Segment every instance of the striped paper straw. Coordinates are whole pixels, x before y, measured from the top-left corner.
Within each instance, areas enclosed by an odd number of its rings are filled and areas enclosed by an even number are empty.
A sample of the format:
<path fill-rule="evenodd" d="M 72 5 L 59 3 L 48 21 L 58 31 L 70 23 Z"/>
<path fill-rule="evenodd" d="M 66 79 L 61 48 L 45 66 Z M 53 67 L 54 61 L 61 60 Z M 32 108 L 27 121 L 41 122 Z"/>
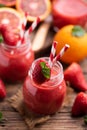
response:
<path fill-rule="evenodd" d="M 28 36 L 30 36 L 30 33 L 34 32 L 33 31 L 37 26 L 40 21 L 40 18 L 38 16 L 37 18 L 32 24 L 27 31 L 26 30 L 24 37 L 25 35 L 25 39 L 28 39 Z"/>
<path fill-rule="evenodd" d="M 52 67 L 54 56 L 55 58 L 56 48 L 57 42 L 55 41 L 53 41 L 51 51 L 49 59 L 49 63 L 50 67 Z"/>
<path fill-rule="evenodd" d="M 65 44 L 65 45 L 61 50 L 59 53 L 60 54 L 56 54 L 58 55 L 54 58 L 54 62 L 55 62 L 59 60 L 60 60 L 60 59 L 63 55 L 65 52 L 66 50 L 67 52 L 67 50 L 70 46 L 67 44 Z"/>
<path fill-rule="evenodd" d="M 24 34 L 27 22 L 27 18 L 28 14 L 29 13 L 25 12 L 23 20 L 21 21 L 20 28 L 19 40 L 17 46 L 19 46 L 22 42 L 23 44 L 25 37 L 24 39 Z"/>

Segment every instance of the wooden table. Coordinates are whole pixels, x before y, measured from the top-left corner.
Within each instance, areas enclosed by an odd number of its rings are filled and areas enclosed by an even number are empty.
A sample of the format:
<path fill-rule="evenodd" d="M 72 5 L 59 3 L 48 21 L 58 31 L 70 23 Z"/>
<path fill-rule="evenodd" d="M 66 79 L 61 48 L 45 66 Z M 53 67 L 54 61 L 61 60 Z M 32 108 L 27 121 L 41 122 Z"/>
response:
<path fill-rule="evenodd" d="M 71 108 L 75 97 L 77 93 L 69 87 L 67 87 L 67 94 L 66 99 L 63 105 L 63 106 L 59 112 L 60 113 L 58 113 L 54 115 L 46 122 L 35 127 L 33 130 L 71 130 L 69 129 L 76 130 L 87 130 L 87 125 L 84 124 L 84 122 L 83 117 L 75 118 L 71 117 Z M 4 124 L 0 124 L 0 130 L 29 130 L 29 129 L 24 121 L 24 120 L 19 113 L 12 108 L 9 104 L 7 100 L 9 98 L 17 92 L 19 88 L 21 88 L 23 84 L 10 84 L 8 85 L 7 83 L 6 87 L 7 91 L 7 96 L 5 100 L 4 101 L 0 101 L 0 110 L 3 114 L 4 118 L 7 118 L 7 120 Z M 83 70 L 84 75 L 87 81 L 87 59 L 84 59 L 80 64 Z M 50 50 L 49 48 L 47 52 L 45 49 L 45 54 L 48 55 Z M 40 54 L 35 57 L 38 57 L 43 55 L 44 57 L 44 53 L 40 53 Z M 63 65 L 65 66 L 64 63 Z"/>
<path fill-rule="evenodd" d="M 84 122 L 83 117 L 77 118 L 72 118 L 71 115 L 71 109 L 73 101 L 77 93 L 74 91 L 69 87 L 66 89 L 70 92 L 67 93 L 67 99 L 64 104 L 59 113 L 58 113 L 54 115 L 46 122 L 40 125 L 36 126 L 33 130 L 71 130 L 69 129 L 76 130 L 87 130 L 87 125 L 84 124 Z M 7 96 L 5 100 L 0 102 L 0 111 L 2 111 L 4 117 L 8 119 L 7 120 L 4 124 L 0 124 L 0 130 L 28 130 L 28 128 L 23 119 L 18 112 L 17 112 L 11 107 L 7 101 L 8 97 L 9 98 L 16 93 L 18 89 L 22 87 L 22 84 L 16 84 L 14 85 L 6 85 L 7 87 Z M 81 64 L 84 74 L 87 80 L 87 59 L 86 59 L 82 61 Z"/>

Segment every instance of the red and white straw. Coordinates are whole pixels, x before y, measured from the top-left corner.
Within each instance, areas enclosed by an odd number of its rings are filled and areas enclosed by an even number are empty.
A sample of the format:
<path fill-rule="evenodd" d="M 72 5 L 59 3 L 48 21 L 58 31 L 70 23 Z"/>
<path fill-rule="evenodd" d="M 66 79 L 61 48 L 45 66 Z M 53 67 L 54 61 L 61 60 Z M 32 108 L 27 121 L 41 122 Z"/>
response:
<path fill-rule="evenodd" d="M 67 44 L 65 44 L 65 45 L 61 50 L 59 53 L 60 54 L 56 54 L 58 55 L 54 58 L 54 62 L 55 62 L 59 60 L 60 60 L 60 59 L 63 55 L 65 52 L 66 50 L 67 52 L 67 50 L 70 46 Z"/>
<path fill-rule="evenodd" d="M 49 63 L 50 67 L 52 67 L 54 56 L 55 58 L 56 48 L 57 42 L 55 40 L 52 44 L 51 53 L 50 52 Z"/>
<path fill-rule="evenodd" d="M 30 32 L 31 34 L 32 32 L 37 26 L 40 21 L 40 18 L 38 16 L 37 18 L 32 24 L 29 28 L 25 33 L 25 37 L 26 39 L 30 36 Z"/>
<path fill-rule="evenodd" d="M 24 39 L 25 28 L 26 30 L 27 19 L 28 13 L 26 13 L 25 12 L 24 17 L 21 22 L 20 26 L 20 30 L 19 39 L 17 46 L 18 46 L 23 43 L 25 38 Z"/>

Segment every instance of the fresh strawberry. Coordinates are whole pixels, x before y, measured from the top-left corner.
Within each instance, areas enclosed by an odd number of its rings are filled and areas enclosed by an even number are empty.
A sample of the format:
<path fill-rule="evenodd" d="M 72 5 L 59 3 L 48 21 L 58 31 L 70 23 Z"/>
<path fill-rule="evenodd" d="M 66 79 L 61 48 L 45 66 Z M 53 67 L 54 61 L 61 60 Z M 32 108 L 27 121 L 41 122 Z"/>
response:
<path fill-rule="evenodd" d="M 50 74 L 51 70 L 49 66 L 44 62 L 46 61 L 40 60 L 38 61 L 37 61 L 33 70 L 32 75 L 33 81 L 38 84 L 41 84 L 46 81 L 50 79 Z"/>
<path fill-rule="evenodd" d="M 5 98 L 6 94 L 6 91 L 5 86 L 2 80 L 0 78 L 0 99 L 1 99 Z"/>
<path fill-rule="evenodd" d="M 12 28 L 5 24 L 1 24 L 3 25 L 0 25 L 0 32 L 2 36 L 5 43 L 6 44 L 11 46 L 15 46 L 16 45 L 19 38 L 18 35 L 17 35 L 13 32 Z"/>
<path fill-rule="evenodd" d="M 73 63 L 64 71 L 64 75 L 65 81 L 69 81 L 72 87 L 77 90 L 80 91 L 86 91 L 87 89 L 87 84 L 83 73 L 81 68 L 79 64 L 74 62 L 75 63 Z"/>
<path fill-rule="evenodd" d="M 86 115 L 87 113 L 87 94 L 83 93 L 85 92 L 79 92 L 81 93 L 77 93 L 79 94 L 77 95 L 72 107 L 72 116 L 79 116 Z"/>

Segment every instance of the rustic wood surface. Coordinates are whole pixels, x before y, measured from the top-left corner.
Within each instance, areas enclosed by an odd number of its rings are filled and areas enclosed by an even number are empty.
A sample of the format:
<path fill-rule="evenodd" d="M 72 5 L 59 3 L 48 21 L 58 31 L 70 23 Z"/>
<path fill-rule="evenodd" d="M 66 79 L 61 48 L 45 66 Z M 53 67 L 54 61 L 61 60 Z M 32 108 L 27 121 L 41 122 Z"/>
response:
<path fill-rule="evenodd" d="M 69 129 L 76 130 L 87 130 L 87 125 L 85 125 L 83 118 L 84 117 L 74 118 L 71 116 L 71 108 L 75 97 L 77 93 L 78 92 L 76 92 L 72 89 L 69 87 L 67 87 L 67 93 L 66 98 L 62 107 L 60 111 L 56 114 L 51 116 L 51 118 L 46 122 L 36 126 L 33 130 L 71 130 Z M 18 112 L 14 110 L 8 102 L 7 100 L 19 90 L 17 89 L 20 89 L 23 85 L 23 83 L 19 84 L 6 84 L 7 93 L 7 97 L 4 99 L 6 100 L 0 101 L 0 110 L 3 114 L 4 118 L 5 118 L 8 120 L 3 123 L 0 123 L 0 130 L 29 130 L 29 129 L 24 121 L 23 117 L 21 117 L 21 116 Z M 81 66 L 83 70 L 84 75 L 87 81 L 87 59 L 85 59 L 79 63 Z M 50 47 L 49 48 L 48 47 L 46 51 L 46 49 L 42 51 L 39 52 L 41 53 L 36 54 L 36 58 L 42 56 L 49 55 Z M 52 42 L 52 38 L 50 35 L 48 38 L 47 43 L 50 42 Z M 64 67 L 67 65 L 63 64 Z M 50 37 L 51 37 L 50 39 L 49 37 Z"/>

